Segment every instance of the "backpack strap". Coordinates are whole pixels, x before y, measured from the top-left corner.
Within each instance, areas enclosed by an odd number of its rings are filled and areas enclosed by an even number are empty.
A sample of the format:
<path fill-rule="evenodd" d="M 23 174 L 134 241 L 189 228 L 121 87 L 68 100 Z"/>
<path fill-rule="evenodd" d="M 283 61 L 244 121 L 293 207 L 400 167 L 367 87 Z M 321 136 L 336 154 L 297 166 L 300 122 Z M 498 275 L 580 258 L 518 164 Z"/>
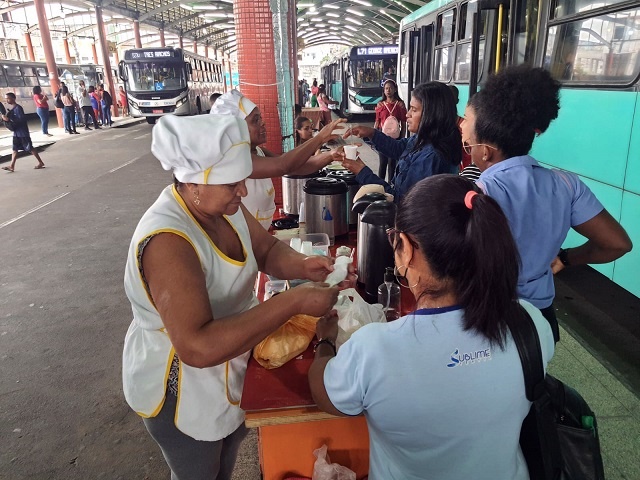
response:
<path fill-rule="evenodd" d="M 508 319 L 507 323 L 515 342 L 520 358 L 524 375 L 526 396 L 528 400 L 533 402 L 542 396 L 544 392 L 544 381 L 545 375 L 543 365 L 542 355 L 539 337 L 534 321 L 525 309 L 520 304 L 521 314 L 520 318 L 512 318 Z"/>
<path fill-rule="evenodd" d="M 387 102 L 384 102 L 384 104 L 390 115 L 391 116 L 393 115 L 393 111 L 394 112 L 398 102 L 397 100 L 394 104 L 393 109 L 390 110 L 387 104 Z"/>

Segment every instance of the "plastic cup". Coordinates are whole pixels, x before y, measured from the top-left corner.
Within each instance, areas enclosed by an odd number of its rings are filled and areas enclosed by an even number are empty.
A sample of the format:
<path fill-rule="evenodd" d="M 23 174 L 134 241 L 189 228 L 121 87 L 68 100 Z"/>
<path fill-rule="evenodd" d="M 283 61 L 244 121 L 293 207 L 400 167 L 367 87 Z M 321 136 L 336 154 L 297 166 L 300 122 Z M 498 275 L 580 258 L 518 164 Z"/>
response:
<path fill-rule="evenodd" d="M 346 145 L 342 148 L 344 149 L 345 156 L 347 159 L 354 160 L 357 158 L 358 148 L 356 145 Z"/>

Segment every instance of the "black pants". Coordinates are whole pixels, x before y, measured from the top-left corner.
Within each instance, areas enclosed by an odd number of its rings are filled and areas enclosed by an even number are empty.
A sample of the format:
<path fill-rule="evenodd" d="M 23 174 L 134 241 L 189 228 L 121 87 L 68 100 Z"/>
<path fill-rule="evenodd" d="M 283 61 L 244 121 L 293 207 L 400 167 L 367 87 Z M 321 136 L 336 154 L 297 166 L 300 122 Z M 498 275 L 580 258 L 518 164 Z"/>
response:
<path fill-rule="evenodd" d="M 551 306 L 541 309 L 540 310 L 543 315 L 549 323 L 551 327 L 555 343 L 559 342 L 559 328 L 557 319 L 555 314 L 555 310 L 553 304 Z"/>
<path fill-rule="evenodd" d="M 379 163 L 378 176 L 384 181 L 386 176 L 388 171 L 388 178 L 387 182 L 390 182 L 395 172 L 397 161 L 395 158 L 388 157 L 379 152 Z"/>
<path fill-rule="evenodd" d="M 92 106 L 82 106 L 82 110 L 84 117 L 85 128 L 86 126 L 87 128 L 90 124 L 89 119 L 91 119 L 93 124 L 96 128 L 98 127 L 98 123 L 93 109 Z"/>

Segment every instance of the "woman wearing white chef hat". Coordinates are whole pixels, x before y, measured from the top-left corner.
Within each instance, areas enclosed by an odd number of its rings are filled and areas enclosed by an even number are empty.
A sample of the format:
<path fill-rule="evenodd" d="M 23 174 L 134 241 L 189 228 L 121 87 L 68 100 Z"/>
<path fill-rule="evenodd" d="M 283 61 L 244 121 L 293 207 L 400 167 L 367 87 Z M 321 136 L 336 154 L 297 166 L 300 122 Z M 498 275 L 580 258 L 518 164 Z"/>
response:
<path fill-rule="evenodd" d="M 251 214 L 268 230 L 275 210 L 275 193 L 271 178 L 289 174 L 303 175 L 316 172 L 336 159 L 341 160 L 343 155 L 338 158 L 323 156 L 313 157 L 316 151 L 321 145 L 334 138 L 332 132 L 344 119 L 336 120 L 325 127 L 313 138 L 294 149 L 280 156 L 276 155 L 261 147 L 266 141 L 266 128 L 260 110 L 253 102 L 235 89 L 220 96 L 209 112 L 216 115 L 227 115 L 246 120 L 250 132 L 253 167 L 253 171 L 246 183 L 248 194 L 242 201 Z"/>
<path fill-rule="evenodd" d="M 144 420 L 145 426 L 161 448 L 175 480 L 230 479 L 238 447 L 245 434 L 244 413 L 238 406 L 250 349 L 295 314 L 324 315 L 335 304 L 338 288 L 308 282 L 259 304 L 253 291 L 258 269 L 282 279 L 304 278 L 321 282 L 333 268 L 330 258 L 299 254 L 267 233 L 240 203 L 247 192 L 245 180 L 252 172 L 249 133 L 246 122 L 230 116 L 179 117 L 171 115 L 161 118 L 153 130 L 152 151 L 166 170 L 172 170 L 176 182 L 164 190 L 140 220 L 130 246 L 125 275 L 125 289 L 133 309 L 133 319 L 126 336 L 123 355 L 123 384 L 126 401 Z"/>

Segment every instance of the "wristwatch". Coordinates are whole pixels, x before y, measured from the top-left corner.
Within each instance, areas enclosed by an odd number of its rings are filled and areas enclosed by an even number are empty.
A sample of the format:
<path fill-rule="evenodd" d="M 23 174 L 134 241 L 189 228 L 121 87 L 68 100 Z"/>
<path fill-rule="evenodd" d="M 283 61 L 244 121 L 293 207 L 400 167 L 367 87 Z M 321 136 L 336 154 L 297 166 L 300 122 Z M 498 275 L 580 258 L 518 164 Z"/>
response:
<path fill-rule="evenodd" d="M 337 350 L 335 344 L 331 339 L 327 338 L 320 338 L 314 345 L 314 355 L 317 351 L 318 347 L 322 344 L 326 344 L 330 346 L 333 350 L 334 355 L 338 354 L 337 353 Z"/>
<path fill-rule="evenodd" d="M 568 259 L 568 249 L 560 249 L 559 253 L 557 255 L 563 265 L 566 267 L 571 265 Z"/>

